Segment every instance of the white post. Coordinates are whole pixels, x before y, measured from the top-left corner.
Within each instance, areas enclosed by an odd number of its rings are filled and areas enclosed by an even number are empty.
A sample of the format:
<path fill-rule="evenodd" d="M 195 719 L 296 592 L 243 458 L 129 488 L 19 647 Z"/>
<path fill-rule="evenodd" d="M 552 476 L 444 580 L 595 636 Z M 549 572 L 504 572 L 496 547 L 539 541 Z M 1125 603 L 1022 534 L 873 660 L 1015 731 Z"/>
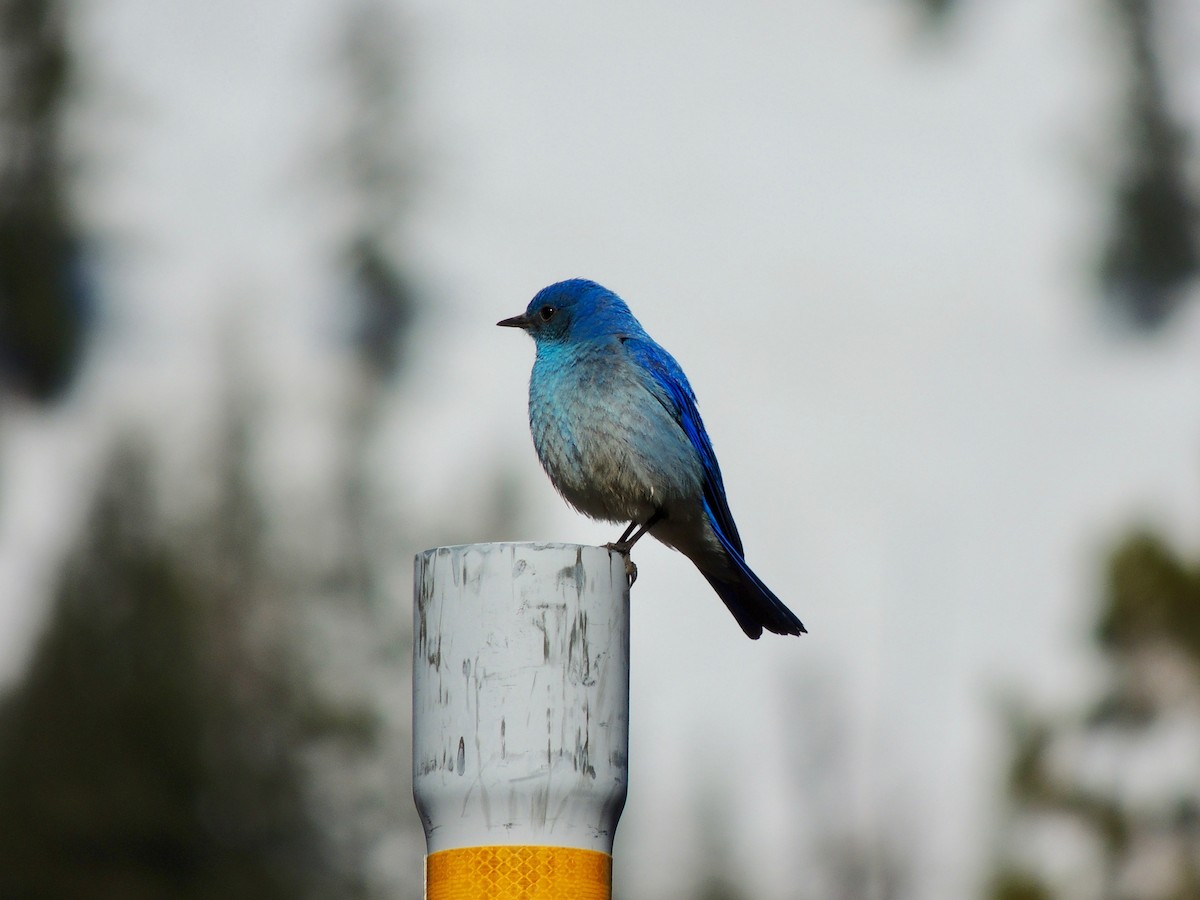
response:
<path fill-rule="evenodd" d="M 505 543 L 436 548 L 417 555 L 415 564 L 413 715 L 413 786 L 427 841 L 426 894 L 428 899 L 534 897 L 608 900 L 611 896 L 611 852 L 616 826 L 626 798 L 628 737 L 629 599 L 624 557 L 605 548 L 562 544 Z"/>

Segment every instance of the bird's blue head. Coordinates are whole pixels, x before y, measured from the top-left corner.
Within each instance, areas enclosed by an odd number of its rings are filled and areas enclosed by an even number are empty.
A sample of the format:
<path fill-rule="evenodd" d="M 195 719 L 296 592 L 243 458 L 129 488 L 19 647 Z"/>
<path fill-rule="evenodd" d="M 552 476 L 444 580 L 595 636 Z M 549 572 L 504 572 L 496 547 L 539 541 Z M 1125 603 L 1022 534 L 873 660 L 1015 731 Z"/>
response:
<path fill-rule="evenodd" d="M 645 333 L 622 299 L 614 293 L 593 281 L 582 279 L 571 279 L 551 285 L 543 289 L 531 300 L 524 313 L 498 322 L 499 326 L 522 328 L 540 345 L 578 343 L 601 340 L 621 335 L 639 335 Z"/>

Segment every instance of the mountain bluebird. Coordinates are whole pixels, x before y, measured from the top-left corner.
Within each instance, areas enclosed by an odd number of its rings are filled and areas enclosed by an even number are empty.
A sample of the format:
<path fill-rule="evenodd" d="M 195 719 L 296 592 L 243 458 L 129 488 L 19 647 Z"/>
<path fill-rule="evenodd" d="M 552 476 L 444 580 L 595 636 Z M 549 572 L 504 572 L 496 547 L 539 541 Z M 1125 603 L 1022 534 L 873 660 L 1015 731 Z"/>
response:
<path fill-rule="evenodd" d="M 536 452 L 553 485 L 574 508 L 595 519 L 631 524 L 612 547 L 625 554 L 646 533 L 691 558 L 750 638 L 758 639 L 764 630 L 792 636 L 807 631 L 800 621 L 746 565 L 739 535 L 727 503 L 721 473 L 688 381 L 675 359 L 651 338 L 617 295 L 591 280 L 574 279 L 547 286 L 534 297 L 523 314 L 496 323 L 525 330 L 537 343 L 529 388 L 529 420 Z"/>

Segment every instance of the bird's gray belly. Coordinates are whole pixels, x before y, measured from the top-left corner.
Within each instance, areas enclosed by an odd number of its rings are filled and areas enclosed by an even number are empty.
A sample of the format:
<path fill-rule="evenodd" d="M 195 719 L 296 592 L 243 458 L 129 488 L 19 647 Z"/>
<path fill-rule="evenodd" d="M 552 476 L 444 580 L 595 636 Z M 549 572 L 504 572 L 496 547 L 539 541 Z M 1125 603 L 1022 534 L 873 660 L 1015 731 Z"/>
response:
<path fill-rule="evenodd" d="M 685 507 L 694 506 L 701 492 L 702 472 L 697 458 L 681 428 L 651 396 L 645 393 L 645 402 L 620 402 L 620 385 L 580 385 L 575 391 L 545 399 L 532 389 L 530 397 L 530 426 L 538 455 L 554 486 L 572 506 L 590 517 L 613 522 L 644 522 L 659 508 L 683 517 Z"/>

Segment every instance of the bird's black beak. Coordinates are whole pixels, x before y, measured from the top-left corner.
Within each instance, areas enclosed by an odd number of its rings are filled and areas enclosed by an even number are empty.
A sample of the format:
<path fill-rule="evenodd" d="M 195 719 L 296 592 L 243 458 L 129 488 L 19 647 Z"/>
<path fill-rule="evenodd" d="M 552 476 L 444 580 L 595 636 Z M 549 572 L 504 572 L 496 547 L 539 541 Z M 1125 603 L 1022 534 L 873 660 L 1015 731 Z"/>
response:
<path fill-rule="evenodd" d="M 514 327 L 526 329 L 530 326 L 530 321 L 527 315 L 523 314 L 502 320 L 496 323 L 500 327 Z"/>

